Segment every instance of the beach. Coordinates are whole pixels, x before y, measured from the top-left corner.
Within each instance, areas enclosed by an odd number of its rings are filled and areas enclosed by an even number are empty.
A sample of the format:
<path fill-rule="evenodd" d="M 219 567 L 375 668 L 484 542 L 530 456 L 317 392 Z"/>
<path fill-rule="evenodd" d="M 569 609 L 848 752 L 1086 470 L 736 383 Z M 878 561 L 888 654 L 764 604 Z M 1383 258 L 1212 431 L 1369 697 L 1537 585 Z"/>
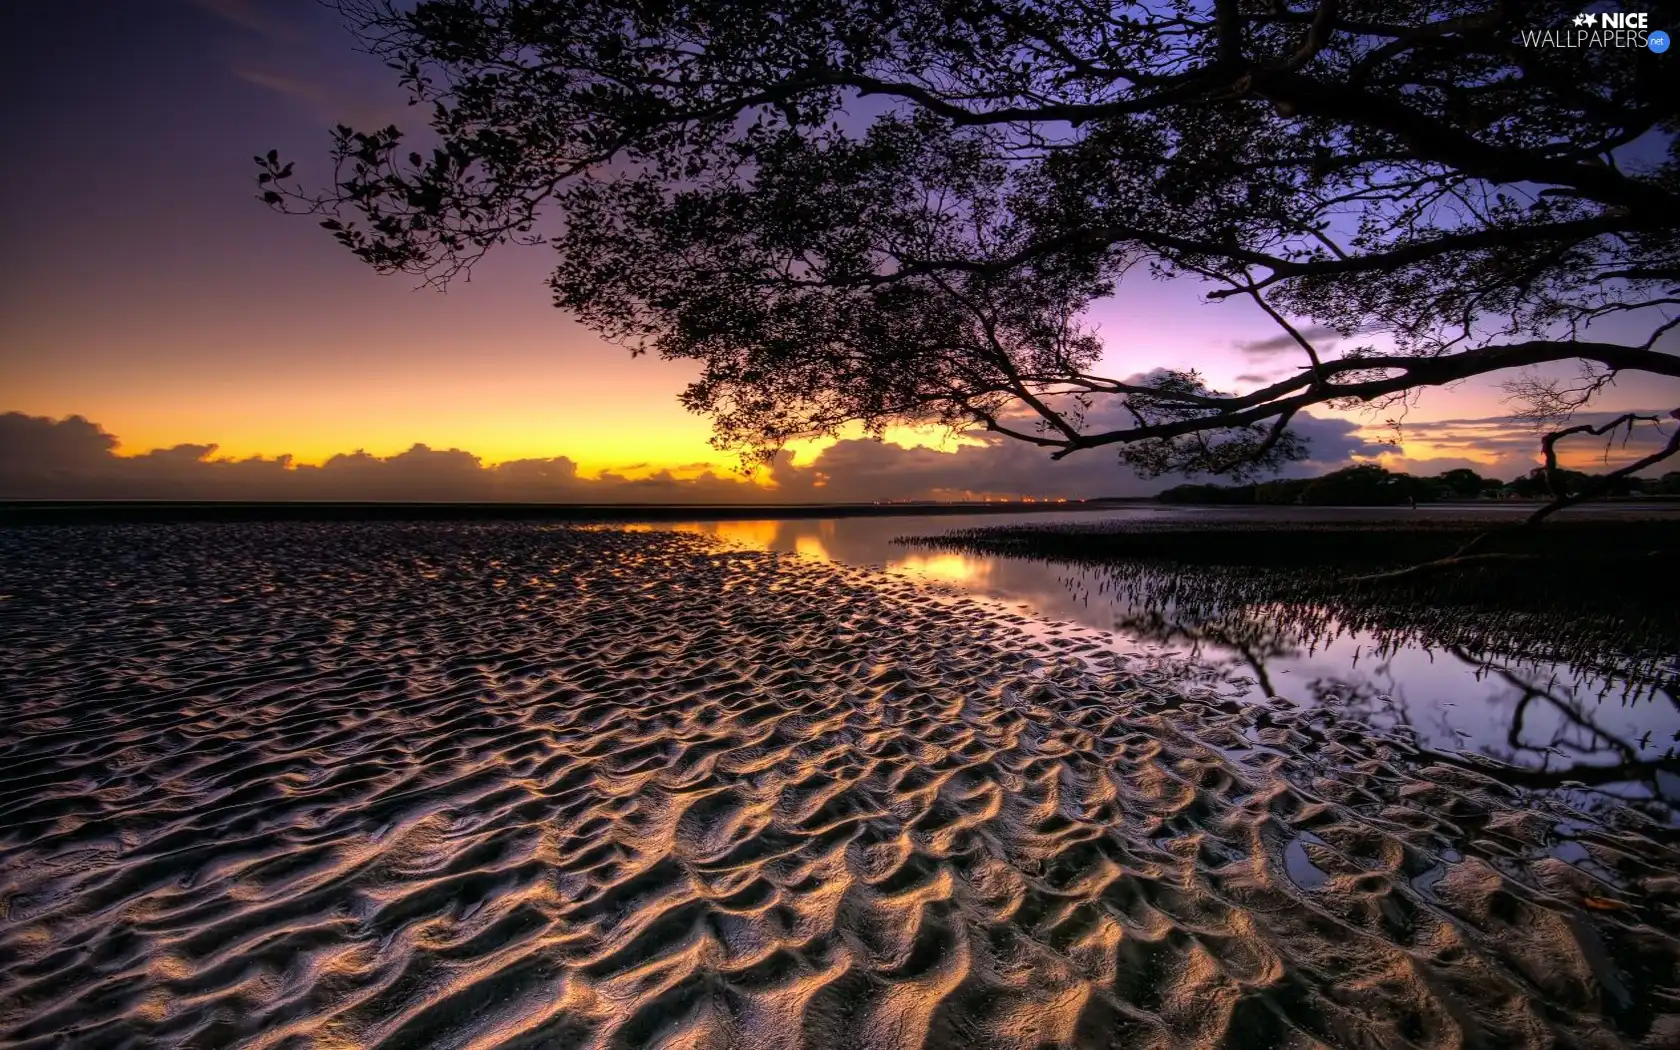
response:
<path fill-rule="evenodd" d="M 1672 1047 L 1680 1044 L 1680 857 L 1673 831 L 1630 808 L 1580 813 L 1569 798 L 1491 760 L 1425 748 L 1406 727 L 1376 726 L 1284 700 L 1237 701 L 1207 677 L 1115 656 L 1083 628 L 1034 625 L 974 597 L 840 563 L 739 547 L 688 532 L 501 522 L 245 522 L 0 528 L 0 691 L 8 724 L 0 749 L 0 1043 L 13 1046 L 494 1047 Z"/>

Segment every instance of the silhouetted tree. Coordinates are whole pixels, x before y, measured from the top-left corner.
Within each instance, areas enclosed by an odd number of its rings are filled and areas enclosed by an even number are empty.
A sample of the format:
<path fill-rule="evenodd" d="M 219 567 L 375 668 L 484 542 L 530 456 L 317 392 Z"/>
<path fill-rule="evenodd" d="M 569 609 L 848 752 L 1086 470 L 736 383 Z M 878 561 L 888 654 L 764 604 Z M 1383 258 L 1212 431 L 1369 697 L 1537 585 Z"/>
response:
<path fill-rule="evenodd" d="M 1157 494 L 1156 500 L 1166 503 L 1241 505 L 1254 504 L 1255 500 L 1256 485 L 1227 486 L 1214 484 L 1198 484 L 1192 483 L 1171 487 Z"/>
<path fill-rule="evenodd" d="M 409 152 L 398 129 L 336 131 L 334 187 L 312 194 L 274 153 L 261 158 L 264 200 L 318 215 L 344 245 L 375 267 L 448 281 L 497 243 L 538 241 L 544 211 L 556 214 L 554 300 L 609 338 L 702 366 L 683 402 L 713 417 L 719 444 L 766 455 L 792 437 L 911 420 L 977 425 L 1065 454 L 1110 447 L 1139 470 L 1247 474 L 1305 454 L 1289 424 L 1313 406 L 1384 408 L 1428 387 L 1544 363 L 1578 362 L 1578 381 L 1517 378 L 1511 389 L 1553 443 L 1590 428 L 1561 424 L 1626 371 L 1680 377 L 1680 358 L 1656 348 L 1680 299 L 1680 64 L 1641 48 L 1525 46 L 1524 31 L 1569 27 L 1580 3 L 1479 0 L 1166 0 L 1148 5 L 1042 0 L 338 0 L 365 45 L 393 67 L 430 124 L 436 147 Z M 1119 379 L 1095 374 L 1102 343 L 1080 318 L 1127 273 L 1202 278 L 1214 298 L 1245 297 L 1300 349 L 1299 371 L 1247 393 L 1212 390 L 1189 363 Z M 1632 341 L 1593 339 L 1610 316 L 1639 327 Z M 1679 435 L 1626 470 L 1640 470 L 1680 450 Z M 1674 26 L 1676 4 L 1651 2 L 1651 26 Z M 1617 427 L 1661 420 L 1629 414 Z"/>
<path fill-rule="evenodd" d="M 1481 494 L 1486 480 L 1474 471 L 1466 468 L 1459 468 L 1441 473 L 1435 479 L 1442 494 L 1456 498 L 1475 498 Z"/>
<path fill-rule="evenodd" d="M 1302 494 L 1309 483 L 1309 479 L 1277 479 L 1256 484 L 1255 503 L 1266 505 L 1293 505 L 1301 502 Z"/>
<path fill-rule="evenodd" d="M 1508 487 L 1517 495 L 1529 498 L 1538 498 L 1558 494 L 1575 494 L 1594 484 L 1596 477 L 1586 472 L 1559 468 L 1550 478 L 1544 468 L 1538 467 L 1514 480 Z"/>
<path fill-rule="evenodd" d="M 1360 464 L 1333 472 L 1309 482 L 1302 493 L 1301 502 L 1314 505 L 1355 506 L 1381 506 L 1405 503 L 1414 494 L 1410 476 L 1390 472 L 1376 464 Z"/>

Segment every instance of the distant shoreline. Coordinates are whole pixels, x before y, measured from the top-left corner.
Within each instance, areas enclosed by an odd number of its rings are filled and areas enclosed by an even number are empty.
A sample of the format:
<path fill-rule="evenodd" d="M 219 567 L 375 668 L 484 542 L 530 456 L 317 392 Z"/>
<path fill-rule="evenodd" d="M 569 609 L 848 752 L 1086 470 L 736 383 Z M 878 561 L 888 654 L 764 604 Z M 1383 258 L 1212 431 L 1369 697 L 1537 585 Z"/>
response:
<path fill-rule="evenodd" d="M 1150 496 L 1026 502 L 1009 501 L 792 504 L 563 504 L 488 502 L 93 500 L 0 500 L 0 526 L 148 523 L 426 521 L 652 522 L 1077 513 L 1137 509 L 1158 511 L 1182 527 L 1187 514 L 1203 529 L 1245 522 L 1319 522 L 1375 520 L 1393 523 L 1439 521 L 1444 514 L 1472 520 L 1495 520 L 1529 512 L 1544 500 L 1442 501 L 1411 508 L 1395 507 L 1269 505 L 1265 506 L 1160 502 Z M 1680 512 L 1680 500 L 1648 497 L 1637 499 L 1604 499 L 1569 509 L 1568 516 L 1667 517 Z"/>
<path fill-rule="evenodd" d="M 213 522 L 358 521 L 698 521 L 852 517 L 1040 513 L 1096 511 L 1136 505 L 1158 506 L 1151 497 L 1019 502 L 772 504 L 576 504 L 306 501 L 34 500 L 0 500 L 0 526 L 15 525 Z"/>

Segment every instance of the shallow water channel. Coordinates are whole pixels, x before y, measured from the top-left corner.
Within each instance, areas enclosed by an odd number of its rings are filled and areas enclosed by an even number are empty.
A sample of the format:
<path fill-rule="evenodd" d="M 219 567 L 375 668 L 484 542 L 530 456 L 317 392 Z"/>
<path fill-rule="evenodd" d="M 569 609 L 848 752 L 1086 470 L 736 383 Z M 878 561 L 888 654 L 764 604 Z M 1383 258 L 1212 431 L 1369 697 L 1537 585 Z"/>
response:
<path fill-rule="evenodd" d="M 698 532 L 746 548 L 869 567 L 997 602 L 1001 612 L 1022 616 L 1029 632 L 1092 631 L 1105 648 L 1137 660 L 1170 664 L 1184 659 L 1225 673 L 1230 691 L 1254 699 L 1278 695 L 1301 705 L 1330 706 L 1383 729 L 1408 725 L 1418 742 L 1434 751 L 1473 753 L 1546 773 L 1589 805 L 1599 793 L 1640 800 L 1672 814 L 1680 810 L 1680 700 L 1665 685 L 1639 682 L 1522 653 L 1469 651 L 1354 630 L 1308 610 L 1282 616 L 1277 608 L 1226 609 L 1213 621 L 1201 610 L 1141 606 L 1125 587 L 1115 587 L 1113 569 L 903 545 L 894 539 L 1026 522 L 1133 520 L 1154 522 L 1230 516 L 1234 511 L 1141 506 L 1096 512 L 723 521 L 630 526 Z M 1520 510 L 1492 506 L 1480 514 L 1497 517 Z"/>

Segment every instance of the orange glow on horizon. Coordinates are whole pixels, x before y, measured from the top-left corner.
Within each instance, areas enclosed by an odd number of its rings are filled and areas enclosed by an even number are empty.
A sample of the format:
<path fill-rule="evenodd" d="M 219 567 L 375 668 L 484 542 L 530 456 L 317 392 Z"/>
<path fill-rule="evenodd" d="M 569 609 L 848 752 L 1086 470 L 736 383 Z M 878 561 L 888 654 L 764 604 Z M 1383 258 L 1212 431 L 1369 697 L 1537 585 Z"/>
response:
<path fill-rule="evenodd" d="M 336 456 L 361 452 L 388 459 L 421 444 L 433 451 L 459 450 L 477 457 L 484 467 L 522 460 L 570 459 L 585 480 L 611 474 L 637 481 L 663 472 L 683 481 L 708 473 L 773 489 L 768 471 L 742 474 L 738 458 L 711 446 L 709 421 L 683 411 L 672 399 L 667 413 L 652 405 L 641 406 L 635 428 L 622 427 L 623 414 L 606 406 L 588 414 L 569 407 L 569 415 L 530 404 L 422 415 L 379 413 L 377 402 L 357 412 L 252 412 L 243 416 L 194 405 L 159 412 L 156 402 L 146 404 L 142 415 L 129 405 L 39 413 L 58 418 L 80 414 L 117 439 L 116 456 L 131 458 L 184 444 L 212 446 L 208 460 L 275 459 L 288 456 L 292 466 L 320 466 Z M 889 427 L 884 439 L 895 446 L 949 452 L 976 441 L 940 427 Z M 863 438 L 862 427 L 848 427 L 841 436 L 789 442 L 791 462 L 805 467 L 841 440 Z"/>

